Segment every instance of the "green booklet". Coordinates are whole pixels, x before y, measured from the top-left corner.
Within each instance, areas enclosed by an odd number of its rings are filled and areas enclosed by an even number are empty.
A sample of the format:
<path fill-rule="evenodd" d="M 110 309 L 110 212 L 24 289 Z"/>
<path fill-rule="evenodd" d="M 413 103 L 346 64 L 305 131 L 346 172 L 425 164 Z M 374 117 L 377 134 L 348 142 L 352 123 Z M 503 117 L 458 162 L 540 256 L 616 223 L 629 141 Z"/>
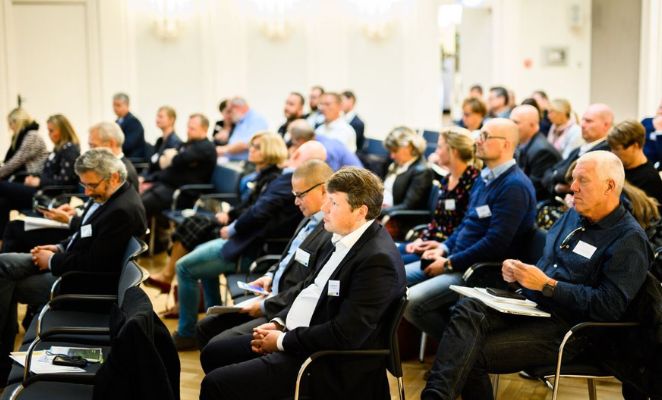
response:
<path fill-rule="evenodd" d="M 64 355 L 72 357 L 73 356 L 79 356 L 85 359 L 89 362 L 94 363 L 103 363 L 103 353 L 101 348 L 94 348 L 72 347 L 55 346 L 51 346 L 49 353 L 52 355 Z"/>

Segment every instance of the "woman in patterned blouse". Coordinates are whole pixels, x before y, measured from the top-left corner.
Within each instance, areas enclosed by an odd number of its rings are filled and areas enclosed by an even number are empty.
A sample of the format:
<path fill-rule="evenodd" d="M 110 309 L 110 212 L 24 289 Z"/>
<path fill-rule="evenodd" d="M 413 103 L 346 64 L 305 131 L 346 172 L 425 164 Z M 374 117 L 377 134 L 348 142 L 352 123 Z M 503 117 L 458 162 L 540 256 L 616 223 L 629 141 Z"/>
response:
<path fill-rule="evenodd" d="M 405 262 L 412 262 L 418 260 L 420 254 L 429 248 L 429 242 L 440 242 L 447 239 L 463 218 L 469 202 L 469 194 L 474 183 L 480 172 L 481 162 L 475 159 L 475 153 L 474 142 L 468 130 L 456 127 L 450 127 L 441 130 L 436 152 L 439 164 L 449 170 L 449 174 L 441 179 L 441 186 L 439 199 L 432 220 L 415 241 L 400 246 Z"/>
<path fill-rule="evenodd" d="M 3 232 L 9 216 L 9 211 L 15 209 L 21 210 L 32 208 L 32 197 L 40 188 L 57 185 L 77 185 L 78 178 L 74 171 L 74 162 L 80 153 L 79 140 L 75 132 L 67 118 L 60 114 L 48 117 L 47 124 L 49 136 L 54 145 L 53 151 L 49 154 L 41 173 L 32 173 L 25 178 L 24 183 L 8 182 L 0 182 L 0 232 Z"/>

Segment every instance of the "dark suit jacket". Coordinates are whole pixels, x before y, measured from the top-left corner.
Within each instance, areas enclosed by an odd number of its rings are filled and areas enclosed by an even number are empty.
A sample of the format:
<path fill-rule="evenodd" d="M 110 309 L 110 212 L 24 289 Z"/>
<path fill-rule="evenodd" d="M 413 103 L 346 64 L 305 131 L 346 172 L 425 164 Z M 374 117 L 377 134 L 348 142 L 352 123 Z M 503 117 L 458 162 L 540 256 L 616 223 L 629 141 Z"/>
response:
<path fill-rule="evenodd" d="M 139 182 L 137 172 L 131 161 L 125 156 L 121 159 L 121 160 L 124 164 L 127 170 L 127 182 L 134 188 L 135 188 L 137 192 L 139 187 Z"/>
<path fill-rule="evenodd" d="M 299 248 L 307 252 L 310 256 L 308 266 L 304 266 L 292 257 L 282 273 L 279 283 L 279 294 L 264 301 L 264 309 L 266 318 L 270 320 L 275 315 L 287 307 L 296 295 L 292 296 L 287 294 L 281 295 L 305 280 L 309 275 L 315 271 L 315 267 L 319 251 L 324 245 L 328 243 L 332 235 L 324 229 L 324 223 L 321 221 L 309 234 L 300 245 Z M 291 245 L 291 243 L 298 233 L 308 222 L 310 218 L 305 218 L 300 224 L 282 255 L 281 260 L 285 257 Z M 274 273 L 278 266 L 277 264 L 269 270 Z"/>
<path fill-rule="evenodd" d="M 524 173 L 532 182 L 536 193 L 536 197 L 539 202 L 550 197 L 551 193 L 543 186 L 542 181 L 545 172 L 551 168 L 561 159 L 561 155 L 557 151 L 539 131 L 531 139 L 518 153 L 517 164 Z"/>
<path fill-rule="evenodd" d="M 358 115 L 355 115 L 353 119 L 349 121 L 349 125 L 353 127 L 356 134 L 356 145 L 357 151 L 362 149 L 365 139 L 364 133 L 365 129 L 365 124 Z"/>
<path fill-rule="evenodd" d="M 236 260 L 240 255 L 245 254 L 255 255 L 258 246 L 266 238 L 286 238 L 291 237 L 301 219 L 301 213 L 295 205 L 291 182 L 292 172 L 282 174 L 267 184 L 266 188 L 254 204 L 240 215 L 234 222 L 234 229 L 236 233 L 222 246 L 221 256 L 227 260 Z"/>
<path fill-rule="evenodd" d="M 385 212 L 402 209 L 426 209 L 433 178 L 433 172 L 427 167 L 425 159 L 421 157 L 416 162 L 412 163 L 406 171 L 396 177 L 393 187 L 393 201 L 394 205 L 384 210 Z"/>
<path fill-rule="evenodd" d="M 580 146 L 572 151 L 566 159 L 563 159 L 558 162 L 551 168 L 545 172 L 542 180 L 542 184 L 546 190 L 555 195 L 554 186 L 558 183 L 567 183 L 565 179 L 565 175 L 571 164 L 579 158 Z M 610 149 L 606 140 L 605 140 L 592 148 L 590 151 L 602 150 L 609 151 Z"/>
<path fill-rule="evenodd" d="M 151 157 L 149 161 L 149 166 L 142 174 L 146 181 L 151 181 L 154 174 L 161 170 L 159 163 L 159 159 L 165 150 L 171 148 L 177 148 L 183 143 L 176 133 L 172 132 L 164 142 L 163 137 L 159 137 L 155 143 L 154 148 L 155 152 Z"/>
<path fill-rule="evenodd" d="M 387 345 L 383 329 L 379 329 L 382 321 L 391 316 L 385 315 L 386 310 L 404 295 L 406 288 L 403 262 L 388 232 L 378 222 L 373 222 L 352 248 L 331 276 L 329 280 L 338 280 L 340 284 L 339 296 L 328 296 L 326 285 L 314 311 L 309 327 L 300 327 L 286 333 L 282 344 L 286 352 L 306 356 L 316 351 L 332 349 L 341 350 L 378 348 Z M 384 359 L 376 358 L 334 359 L 321 363 L 313 371 L 313 398 L 339 398 L 355 390 L 351 398 L 388 398 L 388 386 L 384 370 L 385 366 Z M 308 277 L 301 287 L 306 287 L 311 284 L 334 247 L 328 242 L 316 262 L 316 273 Z M 277 315 L 285 321 L 291 305 Z"/>
<path fill-rule="evenodd" d="M 134 115 L 129 112 L 123 118 L 121 123 L 118 122 L 125 136 L 125 138 L 122 149 L 126 157 L 135 158 L 145 158 L 145 147 L 144 130 L 142 125 L 138 119 Z"/>
<path fill-rule="evenodd" d="M 72 230 L 76 236 L 69 249 L 59 253 L 55 253 L 51 259 L 51 272 L 56 276 L 71 270 L 81 270 L 101 272 L 119 272 L 122 267 L 121 262 L 127 245 L 131 236 L 142 236 L 145 232 L 147 226 L 144 208 L 137 191 L 131 189 L 130 185 L 126 181 L 114 194 L 89 217 L 82 226 L 91 226 L 91 235 L 87 237 L 81 237 L 81 223 L 92 203 L 87 204 L 83 214 L 83 218 L 72 220 Z M 61 244 L 66 249 L 70 238 L 66 238 Z"/>

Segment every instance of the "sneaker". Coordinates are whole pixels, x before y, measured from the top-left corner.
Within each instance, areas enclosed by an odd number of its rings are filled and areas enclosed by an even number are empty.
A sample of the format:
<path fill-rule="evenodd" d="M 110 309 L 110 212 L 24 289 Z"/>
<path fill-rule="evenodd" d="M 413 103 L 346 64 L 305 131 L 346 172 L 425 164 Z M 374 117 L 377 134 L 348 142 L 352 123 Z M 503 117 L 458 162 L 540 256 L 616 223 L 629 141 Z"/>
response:
<path fill-rule="evenodd" d="M 188 337 L 179 335 L 176 331 L 172 335 L 172 339 L 176 347 L 177 351 L 183 351 L 196 350 L 198 349 L 196 337 Z"/>

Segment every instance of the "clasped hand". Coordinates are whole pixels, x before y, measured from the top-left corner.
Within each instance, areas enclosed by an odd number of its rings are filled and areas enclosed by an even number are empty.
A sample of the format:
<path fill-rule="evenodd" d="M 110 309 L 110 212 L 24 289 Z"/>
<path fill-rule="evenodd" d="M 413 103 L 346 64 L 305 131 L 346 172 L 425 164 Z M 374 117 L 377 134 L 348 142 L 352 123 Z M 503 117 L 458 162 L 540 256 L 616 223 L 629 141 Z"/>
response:
<path fill-rule="evenodd" d="M 277 342 L 279 336 L 283 333 L 275 322 L 270 322 L 261 325 L 253 329 L 253 339 L 251 342 L 251 350 L 256 353 L 261 354 L 269 354 L 278 351 Z"/>

